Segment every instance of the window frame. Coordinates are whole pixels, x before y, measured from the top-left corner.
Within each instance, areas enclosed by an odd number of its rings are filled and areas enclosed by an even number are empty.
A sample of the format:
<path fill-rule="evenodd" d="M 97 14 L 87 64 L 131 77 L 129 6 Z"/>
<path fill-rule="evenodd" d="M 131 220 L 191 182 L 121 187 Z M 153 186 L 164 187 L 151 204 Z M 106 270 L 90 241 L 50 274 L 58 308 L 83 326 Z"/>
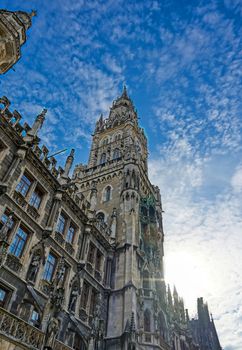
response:
<path fill-rule="evenodd" d="M 20 259 L 22 256 L 28 240 L 30 233 L 25 227 L 20 224 L 20 225 L 17 229 L 12 239 L 12 241 L 9 247 L 9 253 Z M 19 231 L 23 232 L 25 235 L 25 237 L 21 236 L 21 235 Z M 20 250 L 19 248 L 20 245 Z M 17 254 L 15 253 L 18 252 Z M 18 242 L 17 240 L 18 238 Z"/>
<path fill-rule="evenodd" d="M 39 328 L 40 322 L 40 314 L 37 310 L 36 308 L 33 308 L 30 315 L 28 323 L 33 326 L 37 328 Z M 38 315 L 38 318 L 37 319 L 33 318 L 32 317 L 34 313 L 37 315 Z"/>
<path fill-rule="evenodd" d="M 42 277 L 42 279 L 50 283 L 51 283 L 52 280 L 54 275 L 57 264 L 57 260 L 58 260 L 55 254 L 52 253 L 52 251 L 50 251 L 46 260 Z M 49 261 L 49 257 L 52 256 L 54 259 L 54 263 L 50 263 Z M 51 266 L 51 273 L 49 278 L 49 273 L 50 269 L 49 266 Z M 48 267 L 48 272 L 47 269 L 47 265 Z"/>
<path fill-rule="evenodd" d="M 87 261 L 91 264 L 93 265 L 95 260 L 96 251 L 96 247 L 94 243 L 90 241 L 88 250 Z M 92 248 L 92 259 L 90 259 L 90 251 Z"/>
<path fill-rule="evenodd" d="M 37 184 L 31 195 L 29 202 L 29 206 L 30 205 L 36 209 L 36 210 L 40 209 L 40 207 L 43 201 L 44 196 L 44 192 L 41 187 Z M 39 201 L 37 205 L 36 204 L 36 198 L 39 198 Z M 33 198 L 36 194 L 36 196 L 33 200 Z"/>
<path fill-rule="evenodd" d="M 32 185 L 33 185 L 34 180 L 33 178 L 28 172 L 24 171 L 24 172 L 21 177 L 21 178 L 16 187 L 15 190 L 17 192 L 23 196 L 25 199 L 28 194 L 30 190 Z M 24 178 L 26 178 L 28 181 L 27 181 L 26 182 Z M 28 182 L 29 181 L 29 184 L 28 183 Z M 27 186 L 27 190 L 26 188 Z"/>
<path fill-rule="evenodd" d="M 90 292 L 90 288 L 91 288 L 90 284 L 84 280 L 82 290 L 80 304 L 81 308 L 84 308 L 82 309 L 87 310 L 88 301 Z"/>
<path fill-rule="evenodd" d="M 65 238 L 66 242 L 71 244 L 73 243 L 77 228 L 76 227 L 71 221 L 68 227 L 67 232 L 67 233 Z M 73 231 L 70 235 L 70 230 L 73 229 Z"/>
<path fill-rule="evenodd" d="M 66 214 L 62 211 L 61 211 L 58 217 L 58 218 L 56 226 L 56 232 L 57 232 L 62 235 L 64 236 L 67 225 L 68 219 L 67 215 L 64 215 Z M 60 224 L 60 220 L 61 216 L 64 220 L 63 229 L 61 232 L 59 229 L 60 225 L 59 222 Z"/>
<path fill-rule="evenodd" d="M 107 157 L 106 152 L 103 152 L 101 155 L 100 159 L 100 163 L 98 164 L 103 165 L 107 162 Z"/>

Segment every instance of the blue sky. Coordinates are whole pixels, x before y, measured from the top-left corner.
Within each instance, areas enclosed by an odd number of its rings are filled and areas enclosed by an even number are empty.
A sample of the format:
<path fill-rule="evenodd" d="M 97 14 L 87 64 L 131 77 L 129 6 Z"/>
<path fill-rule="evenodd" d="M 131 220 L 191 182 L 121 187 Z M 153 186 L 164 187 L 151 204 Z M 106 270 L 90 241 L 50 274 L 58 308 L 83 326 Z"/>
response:
<path fill-rule="evenodd" d="M 241 28 L 242 0 L 198 1 L 124 1 L 118 0 L 94 1 L 32 1 L 2 0 L 1 7 L 13 10 L 38 10 L 38 16 L 33 19 L 33 26 L 28 32 L 28 39 L 22 50 L 22 57 L 13 70 L 0 78 L 1 94 L 7 95 L 12 102 L 12 108 L 18 110 L 30 124 L 42 107 L 48 108 L 47 119 L 41 133 L 43 141 L 52 150 L 76 147 L 76 162 L 83 162 L 87 160 L 94 123 L 101 112 L 107 115 L 112 100 L 119 95 L 124 81 L 138 110 L 141 125 L 145 128 L 149 143 L 149 171 L 152 182 L 160 186 L 165 210 L 164 223 L 166 234 L 166 265 L 168 281 L 176 283 L 179 292 L 184 295 L 185 303 L 194 311 L 197 296 L 204 296 L 208 301 L 216 323 L 224 350 L 242 350 L 242 256 L 242 206 L 241 202 L 242 184 L 241 97 L 241 42 L 242 32 Z M 60 163 L 65 157 L 59 156 Z"/>

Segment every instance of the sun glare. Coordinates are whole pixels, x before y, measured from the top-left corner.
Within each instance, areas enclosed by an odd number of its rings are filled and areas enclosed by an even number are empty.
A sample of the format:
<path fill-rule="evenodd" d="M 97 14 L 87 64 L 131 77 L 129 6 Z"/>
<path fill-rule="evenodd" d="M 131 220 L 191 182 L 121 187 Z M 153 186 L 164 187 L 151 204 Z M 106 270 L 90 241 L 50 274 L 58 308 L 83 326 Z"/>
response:
<path fill-rule="evenodd" d="M 170 284 L 171 288 L 174 284 L 175 285 L 179 295 L 184 298 L 185 306 L 193 315 L 196 311 L 196 301 L 197 297 L 203 296 L 207 295 L 209 288 L 211 288 L 211 283 L 208 278 L 208 272 L 207 268 L 206 263 L 199 254 L 196 253 L 175 251 L 177 252 L 168 253 L 165 259 L 165 276 L 166 282 Z"/>

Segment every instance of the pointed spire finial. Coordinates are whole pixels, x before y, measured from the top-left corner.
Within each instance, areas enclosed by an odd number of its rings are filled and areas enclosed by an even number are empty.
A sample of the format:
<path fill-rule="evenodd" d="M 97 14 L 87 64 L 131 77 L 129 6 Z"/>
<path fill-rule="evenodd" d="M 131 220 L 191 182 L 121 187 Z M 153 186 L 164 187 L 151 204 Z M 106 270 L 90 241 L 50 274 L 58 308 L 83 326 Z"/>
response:
<path fill-rule="evenodd" d="M 29 15 L 31 18 L 37 16 L 37 11 L 35 10 L 31 10 L 31 14 L 30 12 Z"/>
<path fill-rule="evenodd" d="M 68 157 L 67 157 L 64 169 L 64 172 L 62 176 L 63 178 L 67 178 L 69 175 L 70 170 L 72 166 L 74 158 L 74 154 L 75 150 L 73 149 L 71 149 L 71 151 Z"/>
<path fill-rule="evenodd" d="M 128 98 L 127 89 L 126 84 L 124 84 L 123 87 L 123 91 L 121 97 L 126 98 Z"/>

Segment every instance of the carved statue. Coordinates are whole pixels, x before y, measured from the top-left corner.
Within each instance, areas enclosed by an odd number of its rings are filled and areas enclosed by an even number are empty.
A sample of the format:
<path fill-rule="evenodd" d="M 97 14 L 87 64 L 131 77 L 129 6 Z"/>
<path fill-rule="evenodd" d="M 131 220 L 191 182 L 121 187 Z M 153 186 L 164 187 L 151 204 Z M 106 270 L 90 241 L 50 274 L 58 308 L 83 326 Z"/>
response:
<path fill-rule="evenodd" d="M 71 292 L 69 306 L 69 310 L 71 311 L 75 311 L 76 304 L 79 293 L 78 286 L 76 285 L 75 284 Z"/>
<path fill-rule="evenodd" d="M 59 327 L 59 323 L 58 319 L 53 316 L 54 317 L 51 317 L 48 323 L 46 335 L 45 345 L 44 349 L 53 349 L 54 345 L 54 344 Z"/>
<path fill-rule="evenodd" d="M 12 211 L 8 216 L 6 221 L 3 225 L 0 231 L 0 239 L 4 241 L 6 241 L 8 237 L 8 233 L 10 228 L 11 228 L 13 215 Z"/>
<path fill-rule="evenodd" d="M 39 251 L 37 251 L 33 256 L 31 263 L 29 267 L 28 273 L 27 275 L 27 279 L 31 281 L 35 281 L 37 274 L 37 273 L 39 269 L 41 259 L 41 255 Z"/>
<path fill-rule="evenodd" d="M 64 280 L 66 267 L 65 266 L 65 262 L 64 257 L 62 257 L 60 262 L 58 270 L 56 276 L 55 280 L 55 284 L 56 288 L 63 287 Z"/>

